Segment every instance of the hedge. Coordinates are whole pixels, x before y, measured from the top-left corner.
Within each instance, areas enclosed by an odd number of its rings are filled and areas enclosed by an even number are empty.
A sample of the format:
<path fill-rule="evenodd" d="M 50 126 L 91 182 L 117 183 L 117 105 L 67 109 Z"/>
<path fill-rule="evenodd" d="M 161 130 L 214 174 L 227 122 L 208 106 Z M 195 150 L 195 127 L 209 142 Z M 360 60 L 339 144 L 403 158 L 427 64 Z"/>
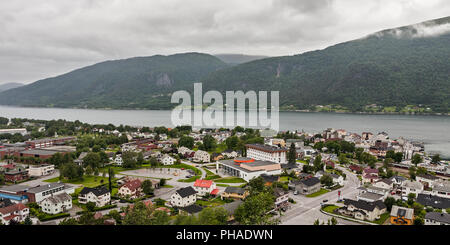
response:
<path fill-rule="evenodd" d="M 46 221 L 57 219 L 68 217 L 71 215 L 68 213 L 66 213 L 52 214 L 41 213 L 37 215 L 38 219 L 43 222 Z"/>
<path fill-rule="evenodd" d="M 116 208 L 118 206 L 115 204 L 111 205 L 106 205 L 102 207 L 96 207 L 93 211 L 95 212 L 105 210 Z M 75 214 L 79 215 L 89 212 L 85 210 L 81 211 L 79 211 Z"/>

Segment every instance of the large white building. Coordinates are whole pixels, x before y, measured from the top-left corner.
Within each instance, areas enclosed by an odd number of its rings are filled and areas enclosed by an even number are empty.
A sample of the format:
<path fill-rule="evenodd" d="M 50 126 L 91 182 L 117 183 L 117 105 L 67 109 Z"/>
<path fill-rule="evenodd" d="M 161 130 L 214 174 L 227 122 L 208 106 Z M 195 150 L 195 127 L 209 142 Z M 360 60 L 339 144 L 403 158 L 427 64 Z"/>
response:
<path fill-rule="evenodd" d="M 162 164 L 166 166 L 169 165 L 173 165 L 176 161 L 176 159 L 167 154 L 166 154 L 160 159 L 162 160 L 160 160 Z"/>
<path fill-rule="evenodd" d="M 263 174 L 270 175 L 277 175 L 281 174 L 281 164 L 273 162 L 265 161 L 261 161 L 249 158 L 237 158 L 233 160 L 221 160 L 216 163 L 216 170 L 224 174 L 238 177 L 243 179 L 247 182 L 254 178 L 256 178 Z"/>
<path fill-rule="evenodd" d="M 98 188 L 91 188 L 85 187 L 79 194 L 78 199 L 79 203 L 84 204 L 91 202 L 95 203 L 97 207 L 102 207 L 110 203 L 111 198 L 110 193 L 108 189 L 104 187 Z"/>
<path fill-rule="evenodd" d="M 66 193 L 62 193 L 57 195 L 51 196 L 43 200 L 39 205 L 41 208 L 43 212 L 50 214 L 56 214 L 66 212 L 72 208 L 72 197 Z"/>
<path fill-rule="evenodd" d="M 256 160 L 268 161 L 282 164 L 287 163 L 287 159 L 286 157 L 287 153 L 287 149 L 285 148 L 276 147 L 267 145 L 255 144 L 247 144 L 246 146 L 247 156 L 248 158 L 252 158 Z"/>
<path fill-rule="evenodd" d="M 28 170 L 28 174 L 32 177 L 37 177 L 49 175 L 53 173 L 55 168 L 54 169 L 54 165 L 46 164 L 42 164 L 44 165 L 30 166 Z"/>
<path fill-rule="evenodd" d="M 0 135 L 3 134 L 9 134 L 13 135 L 19 133 L 17 134 L 21 134 L 23 136 L 27 134 L 27 132 L 26 128 L 19 128 L 17 129 L 0 129 Z"/>

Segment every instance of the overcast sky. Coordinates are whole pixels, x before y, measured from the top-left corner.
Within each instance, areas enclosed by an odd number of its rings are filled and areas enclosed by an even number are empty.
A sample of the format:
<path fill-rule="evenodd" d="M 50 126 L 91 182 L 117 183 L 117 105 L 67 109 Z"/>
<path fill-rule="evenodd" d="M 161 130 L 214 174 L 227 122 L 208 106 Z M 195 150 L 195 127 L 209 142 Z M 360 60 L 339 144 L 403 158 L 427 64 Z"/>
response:
<path fill-rule="evenodd" d="M 0 83 L 13 82 L 27 83 L 68 72 L 68 71 L 105 60 L 160 54 L 164 55 L 183 52 L 232 53 L 275 56 L 296 54 L 311 50 L 320 49 L 341 42 L 359 38 L 380 30 L 421 22 L 450 15 L 450 5 L 447 0 L 292 0 L 90 0 L 15 0 L 13 1 L 0 1 Z"/>

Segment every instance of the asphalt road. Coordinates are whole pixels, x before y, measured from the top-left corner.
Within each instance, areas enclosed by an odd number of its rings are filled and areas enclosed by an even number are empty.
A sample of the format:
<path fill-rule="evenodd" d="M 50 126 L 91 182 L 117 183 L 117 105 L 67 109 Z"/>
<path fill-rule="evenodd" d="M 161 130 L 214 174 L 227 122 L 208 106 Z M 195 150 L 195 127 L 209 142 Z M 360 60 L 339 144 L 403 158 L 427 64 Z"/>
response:
<path fill-rule="evenodd" d="M 344 187 L 334 191 L 329 192 L 317 197 L 311 198 L 301 195 L 294 195 L 290 192 L 290 197 L 294 199 L 297 203 L 295 204 L 291 204 L 291 208 L 289 209 L 280 217 L 282 225 L 312 225 L 316 219 L 319 219 L 321 223 L 331 219 L 331 217 L 320 212 L 320 205 L 323 199 L 327 199 L 330 204 L 337 202 L 338 196 L 338 191 L 341 191 L 341 198 L 355 198 L 358 192 L 357 188 L 359 187 L 360 182 L 356 175 L 338 166 L 339 169 L 343 170 L 347 177 L 344 183 Z M 361 225 L 358 223 L 342 219 L 338 219 L 338 224 L 345 225 Z"/>

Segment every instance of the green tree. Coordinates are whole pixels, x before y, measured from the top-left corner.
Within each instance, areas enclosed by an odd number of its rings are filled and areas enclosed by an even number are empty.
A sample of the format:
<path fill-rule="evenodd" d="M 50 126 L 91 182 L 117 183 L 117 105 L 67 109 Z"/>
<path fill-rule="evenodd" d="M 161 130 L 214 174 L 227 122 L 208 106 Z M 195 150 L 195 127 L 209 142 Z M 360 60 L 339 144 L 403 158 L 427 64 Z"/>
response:
<path fill-rule="evenodd" d="M 210 135 L 205 135 L 203 139 L 203 146 L 206 152 L 207 151 L 211 151 L 216 149 L 217 145 L 215 138 Z"/>
<path fill-rule="evenodd" d="M 423 157 L 422 159 L 421 155 L 417 154 L 414 154 L 414 155 L 411 161 L 412 161 L 413 164 L 417 166 L 418 164 L 423 162 Z"/>
<path fill-rule="evenodd" d="M 240 205 L 235 212 L 235 217 L 236 221 L 243 225 L 269 225 L 278 224 L 280 220 L 272 219 L 268 212 L 273 209 L 274 201 L 274 196 L 270 193 L 266 192 L 262 192 L 255 195 L 250 195 L 243 204 Z"/>
<path fill-rule="evenodd" d="M 189 136 L 182 136 L 179 141 L 178 144 L 180 147 L 183 146 L 188 148 L 191 149 L 194 147 L 194 138 L 193 138 Z"/>
<path fill-rule="evenodd" d="M 150 180 L 147 180 L 143 181 L 141 186 L 143 191 L 146 195 L 150 195 L 153 194 L 154 191 L 152 183 Z"/>
<path fill-rule="evenodd" d="M 320 183 L 328 187 L 329 187 L 333 185 L 333 179 L 330 175 L 326 174 L 324 174 L 320 179 Z"/>
<path fill-rule="evenodd" d="M 387 197 L 384 202 L 384 203 L 386 206 L 388 211 L 390 212 L 392 208 L 392 207 L 396 202 L 395 198 L 391 197 Z"/>
<path fill-rule="evenodd" d="M 432 161 L 431 162 L 435 164 L 439 163 L 441 160 L 441 158 L 439 154 L 437 154 L 432 157 Z"/>
<path fill-rule="evenodd" d="M 296 151 L 295 144 L 293 143 L 291 143 L 288 154 L 288 162 L 291 164 L 295 164 L 296 162 Z"/>

